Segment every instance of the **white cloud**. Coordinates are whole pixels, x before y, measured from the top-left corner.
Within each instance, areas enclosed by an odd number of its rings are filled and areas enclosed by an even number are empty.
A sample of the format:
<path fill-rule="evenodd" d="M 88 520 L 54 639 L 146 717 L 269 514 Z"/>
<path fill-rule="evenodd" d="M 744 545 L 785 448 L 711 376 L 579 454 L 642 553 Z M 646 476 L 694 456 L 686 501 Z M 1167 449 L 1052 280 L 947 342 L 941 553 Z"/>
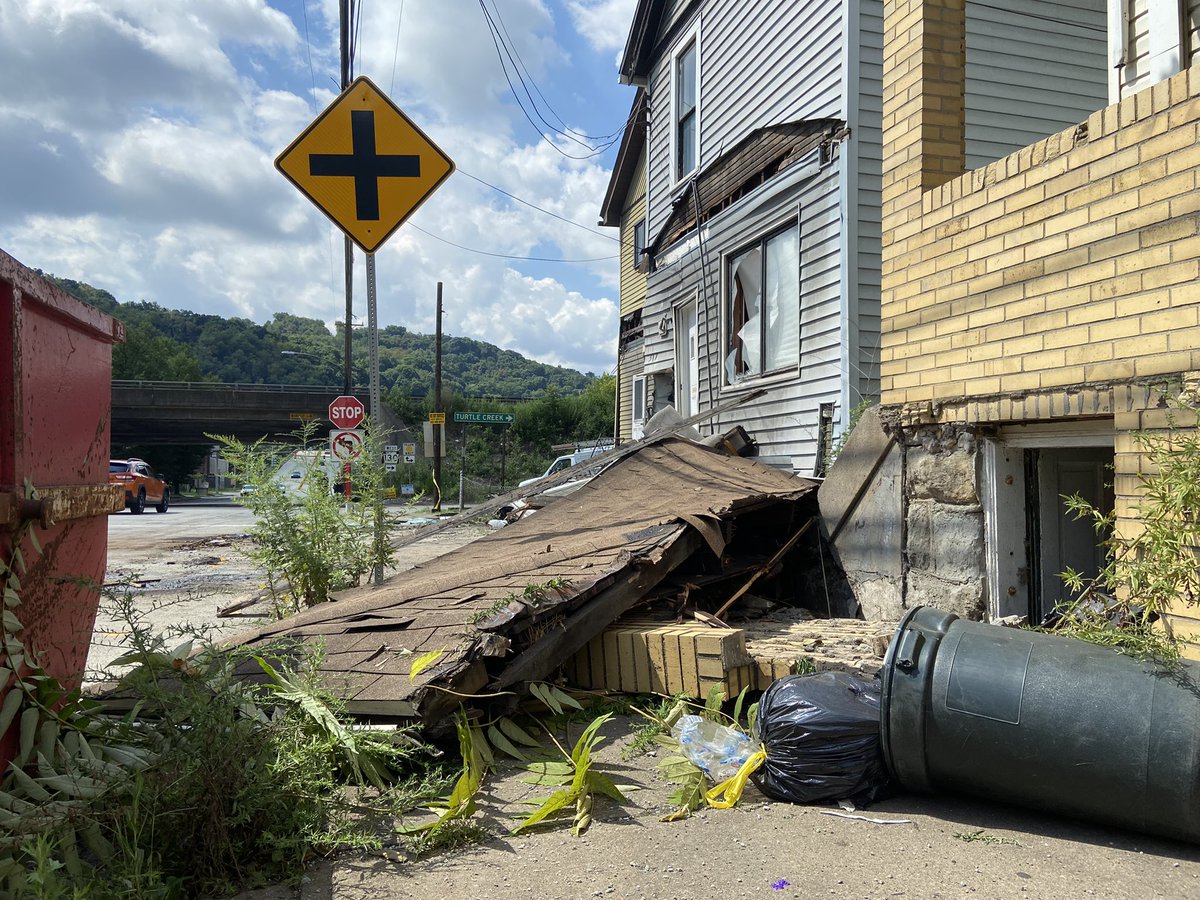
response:
<path fill-rule="evenodd" d="M 273 169 L 273 159 L 335 95 L 337 0 L 311 2 L 302 7 L 247 0 L 0 0 L 0 184 L 0 246 L 27 264 L 109 290 L 120 300 L 150 299 L 167 306 L 264 321 L 278 310 L 332 322 L 343 317 L 341 234 Z M 610 172 L 599 158 L 572 160 L 582 149 L 557 137 L 557 151 L 525 120 L 512 96 L 477 0 L 407 3 L 397 42 L 397 4 L 365 4 L 357 70 L 367 73 L 455 159 L 461 169 L 564 218 L 593 229 Z M 446 282 L 446 331 L 493 342 L 542 360 L 594 371 L 609 369 L 616 354 L 616 260 L 576 266 L 547 266 L 466 253 L 405 226 L 378 254 L 380 322 L 432 332 L 435 282 Z M 616 97 L 615 128 L 628 102 L 620 88 L 575 68 L 588 47 L 606 49 L 628 26 L 630 0 L 502 0 L 497 7 L 531 90 L 555 97 L 569 120 L 587 121 L 599 82 Z M 578 259 L 616 256 L 614 240 L 533 211 L 459 173 L 416 214 L 412 223 L 443 239 L 491 253 Z M 356 269 L 356 313 L 365 318 L 362 255 Z"/>
<path fill-rule="evenodd" d="M 568 7 L 578 30 L 588 41 L 594 49 L 602 51 L 623 49 L 629 32 L 637 0 L 569 0 Z"/>

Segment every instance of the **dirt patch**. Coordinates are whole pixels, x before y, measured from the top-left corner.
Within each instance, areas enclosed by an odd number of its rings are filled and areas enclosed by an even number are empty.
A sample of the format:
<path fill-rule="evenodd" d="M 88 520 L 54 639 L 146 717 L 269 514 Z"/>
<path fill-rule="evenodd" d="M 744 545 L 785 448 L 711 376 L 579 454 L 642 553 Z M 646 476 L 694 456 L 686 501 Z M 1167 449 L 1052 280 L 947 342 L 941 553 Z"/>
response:
<path fill-rule="evenodd" d="M 608 723 L 597 757 L 600 767 L 620 784 L 639 784 L 625 805 L 597 798 L 590 830 L 576 839 L 565 825 L 538 833 L 512 835 L 516 814 L 531 809 L 521 801 L 547 795 L 550 789 L 522 784 L 523 769 L 505 764 L 486 781 L 477 817 L 490 836 L 478 845 L 416 860 L 392 848 L 320 862 L 304 876 L 300 888 L 278 887 L 239 895 L 240 900 L 330 900 L 336 898 L 466 897 L 523 900 L 530 898 L 957 897 L 961 896 L 1051 898 L 1074 896 L 1193 898 L 1200 892 L 1200 848 L 1101 828 L 976 800 L 899 795 L 860 813 L 866 817 L 899 823 L 883 825 L 828 814 L 842 810 L 771 802 L 750 785 L 739 808 L 701 812 L 683 822 L 663 823 L 672 789 L 654 771 L 662 756 L 621 757 L 639 720 L 621 717 Z"/>

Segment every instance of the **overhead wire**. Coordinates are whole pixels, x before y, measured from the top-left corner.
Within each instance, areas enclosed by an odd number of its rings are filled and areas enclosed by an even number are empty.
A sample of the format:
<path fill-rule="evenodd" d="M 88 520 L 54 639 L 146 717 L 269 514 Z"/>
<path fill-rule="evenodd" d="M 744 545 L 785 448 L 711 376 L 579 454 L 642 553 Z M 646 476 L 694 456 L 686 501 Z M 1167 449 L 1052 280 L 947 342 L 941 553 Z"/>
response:
<path fill-rule="evenodd" d="M 401 0 L 396 31 L 392 70 L 389 88 L 389 94 L 394 93 L 394 87 L 398 55 L 399 43 L 405 3 L 405 0 Z"/>
<path fill-rule="evenodd" d="M 577 259 L 524 256 L 498 253 L 479 249 L 460 244 L 430 232 L 409 221 L 408 226 L 438 241 L 465 251 L 491 257 L 515 260 L 554 263 L 579 264 L 614 260 L 620 256 L 613 256 Z"/>
<path fill-rule="evenodd" d="M 605 135 L 596 136 L 584 134 L 576 129 L 570 128 L 541 91 L 520 54 L 515 41 L 511 37 L 501 14 L 497 0 L 491 0 L 494 21 L 484 6 L 485 15 L 493 25 L 497 23 L 502 34 L 498 36 L 536 115 L 546 126 L 562 136 L 572 139 L 584 146 L 589 146 L 584 141 L 611 143 L 614 137 L 619 137 L 624 127 Z M 550 113 L 562 127 L 557 127 L 543 116 L 530 90 L 530 85 Z M 486 0 L 480 0 L 481 6 Z"/>
<path fill-rule="evenodd" d="M 567 158 L 575 160 L 587 160 L 603 154 L 615 143 L 615 139 L 602 146 L 594 147 L 574 136 L 557 128 L 542 117 L 531 100 L 531 104 L 543 123 L 549 130 L 590 150 L 588 154 L 582 156 L 569 153 L 548 137 L 526 107 L 509 74 L 509 67 L 505 60 L 505 52 L 502 48 L 503 42 L 498 29 L 493 20 L 484 0 L 479 0 L 479 5 L 486 19 L 490 36 L 501 64 L 502 72 L 512 94 L 525 118 L 538 133 L 540 138 L 557 152 Z M 519 81 L 521 79 L 520 70 L 513 64 Z"/>
<path fill-rule="evenodd" d="M 458 173 L 515 201 L 551 217 L 580 229 L 616 242 L 621 243 L 620 239 L 609 234 L 574 221 L 521 198 L 458 167 Z"/>

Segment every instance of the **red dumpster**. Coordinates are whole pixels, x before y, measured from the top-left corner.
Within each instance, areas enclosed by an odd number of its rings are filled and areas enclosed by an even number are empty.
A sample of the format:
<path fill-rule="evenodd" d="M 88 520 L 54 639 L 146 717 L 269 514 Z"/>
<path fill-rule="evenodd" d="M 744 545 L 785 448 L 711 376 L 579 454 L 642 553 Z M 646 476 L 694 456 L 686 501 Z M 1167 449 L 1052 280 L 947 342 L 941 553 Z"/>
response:
<path fill-rule="evenodd" d="M 124 325 L 54 286 L 0 250 L 0 567 L 7 576 L 15 537 L 22 534 L 21 552 L 28 570 L 21 574 L 20 605 L 13 610 L 20 625 L 14 636 L 48 673 L 74 688 L 81 682 L 106 566 L 108 513 L 123 508 L 123 492 L 107 483 L 110 434 L 112 344 L 124 340 Z M 0 738 L 0 771 L 15 751 L 15 726 Z M 41 553 L 25 535 L 27 524 L 35 531 Z M 0 644 L 0 667 L 9 663 Z M 7 693 L 10 683 L 0 684 L 0 695 Z M 29 497 L 29 484 L 37 494 Z"/>

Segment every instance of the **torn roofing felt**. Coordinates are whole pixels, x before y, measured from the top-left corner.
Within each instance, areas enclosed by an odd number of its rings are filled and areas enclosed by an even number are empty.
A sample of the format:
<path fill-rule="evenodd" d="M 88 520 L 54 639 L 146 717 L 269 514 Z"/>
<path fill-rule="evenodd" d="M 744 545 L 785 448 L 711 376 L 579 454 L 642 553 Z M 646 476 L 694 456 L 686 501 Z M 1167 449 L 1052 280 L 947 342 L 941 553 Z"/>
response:
<path fill-rule="evenodd" d="M 235 642 L 254 646 L 280 638 L 323 642 L 322 681 L 359 714 L 436 717 L 458 702 L 456 694 L 473 694 L 545 677 L 654 587 L 697 550 L 721 556 L 727 536 L 726 521 L 769 503 L 799 499 L 817 485 L 752 460 L 731 456 L 673 437 L 619 459 L 580 490 L 507 527 L 378 585 L 341 592 L 335 600 L 237 637 Z M 409 678 L 413 660 L 441 651 L 436 660 Z"/>

